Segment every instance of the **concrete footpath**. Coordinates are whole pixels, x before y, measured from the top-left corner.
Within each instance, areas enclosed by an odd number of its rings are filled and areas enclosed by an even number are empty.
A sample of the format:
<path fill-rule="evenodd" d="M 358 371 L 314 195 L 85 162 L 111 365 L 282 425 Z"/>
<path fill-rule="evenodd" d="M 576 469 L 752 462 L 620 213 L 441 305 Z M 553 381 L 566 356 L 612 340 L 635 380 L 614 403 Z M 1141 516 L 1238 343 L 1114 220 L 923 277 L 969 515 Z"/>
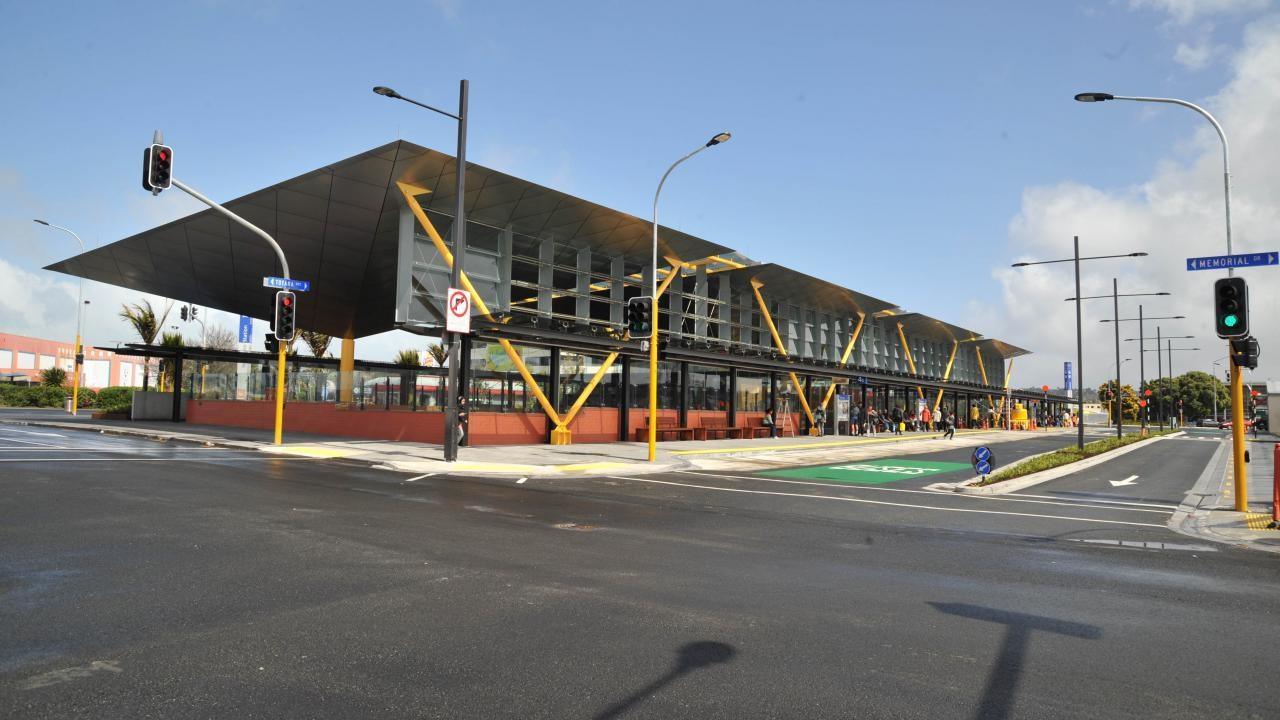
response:
<path fill-rule="evenodd" d="M 1256 440 L 1249 436 L 1247 444 L 1250 460 L 1247 465 L 1248 513 L 1234 511 L 1235 499 L 1233 476 L 1234 466 L 1230 441 L 1223 441 L 1199 479 L 1170 520 L 1170 527 L 1182 533 L 1259 550 L 1280 553 L 1280 531 L 1268 527 L 1271 522 L 1274 474 L 1274 449 L 1280 438 L 1261 432 Z"/>
<path fill-rule="evenodd" d="M 1053 430 L 1030 432 L 984 431 L 958 431 L 956 440 L 940 440 L 940 433 L 908 433 L 898 436 L 885 434 L 869 437 L 797 437 L 660 442 L 656 463 L 647 462 L 647 444 L 632 442 L 597 443 L 562 446 L 536 445 L 461 447 L 457 463 L 444 462 L 440 445 L 376 440 L 347 439 L 285 432 L 285 444 L 276 446 L 271 431 L 156 421 L 94 420 L 86 416 L 74 417 L 57 410 L 0 408 L 0 423 L 60 428 L 245 449 L 294 456 L 355 461 L 393 470 L 418 473 L 494 474 L 535 477 L 599 474 L 640 474 L 687 468 L 748 470 L 773 467 L 809 465 L 865 458 L 886 452 L 897 454 L 931 452 L 944 445 L 949 447 L 1011 441 L 1065 432 Z"/>

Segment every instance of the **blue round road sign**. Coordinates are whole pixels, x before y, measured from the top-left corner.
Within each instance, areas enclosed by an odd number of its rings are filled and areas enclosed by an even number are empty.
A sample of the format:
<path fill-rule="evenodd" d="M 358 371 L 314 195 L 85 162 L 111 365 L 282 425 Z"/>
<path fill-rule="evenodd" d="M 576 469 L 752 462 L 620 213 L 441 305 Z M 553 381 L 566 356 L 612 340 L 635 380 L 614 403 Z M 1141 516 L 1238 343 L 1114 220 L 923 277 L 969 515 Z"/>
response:
<path fill-rule="evenodd" d="M 989 447 L 981 446 L 974 450 L 971 460 L 971 463 L 976 473 L 984 476 L 990 474 L 994 468 L 995 464 L 995 458 Z"/>

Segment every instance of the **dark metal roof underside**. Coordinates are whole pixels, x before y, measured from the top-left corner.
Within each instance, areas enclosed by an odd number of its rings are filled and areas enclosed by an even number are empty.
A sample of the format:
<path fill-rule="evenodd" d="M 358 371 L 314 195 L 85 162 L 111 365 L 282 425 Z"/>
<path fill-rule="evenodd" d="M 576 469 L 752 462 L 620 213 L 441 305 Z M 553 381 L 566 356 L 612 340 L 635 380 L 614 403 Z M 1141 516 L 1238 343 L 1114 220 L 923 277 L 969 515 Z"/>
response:
<path fill-rule="evenodd" d="M 891 303 L 773 263 L 763 263 L 726 272 L 735 283 L 746 283 L 752 280 L 762 283 L 761 292 L 766 301 L 791 301 L 821 310 L 847 315 L 863 312 L 868 315 L 898 307 Z"/>
<path fill-rule="evenodd" d="M 418 199 L 425 208 L 453 216 L 456 158 L 404 141 L 396 141 L 223 204 L 276 238 L 285 252 L 295 278 L 312 281 L 312 292 L 300 294 L 297 326 L 341 336 L 350 331 L 358 337 L 393 329 L 400 199 L 395 181 L 417 185 L 431 191 Z M 262 288 L 262 277 L 281 273 L 273 253 L 260 238 L 209 209 L 51 265 L 47 269 L 258 318 L 269 316 L 273 291 Z M 645 220 L 471 163 L 467 171 L 467 205 L 470 220 L 580 247 L 587 246 L 647 264 L 651 246 L 651 225 Z M 669 228 L 660 228 L 659 252 L 691 261 L 727 252 L 731 249 Z"/>

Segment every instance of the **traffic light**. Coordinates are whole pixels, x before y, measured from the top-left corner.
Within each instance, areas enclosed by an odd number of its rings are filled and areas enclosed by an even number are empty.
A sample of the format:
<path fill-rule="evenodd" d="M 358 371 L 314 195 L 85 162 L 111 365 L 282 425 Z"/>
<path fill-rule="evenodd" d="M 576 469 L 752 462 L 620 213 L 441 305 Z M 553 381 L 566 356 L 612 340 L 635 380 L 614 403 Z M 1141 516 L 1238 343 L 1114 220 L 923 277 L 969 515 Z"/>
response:
<path fill-rule="evenodd" d="M 1214 287 L 1216 331 L 1220 338 L 1243 338 L 1249 336 L 1248 303 L 1248 289 L 1245 279 L 1238 277 L 1218 278 Z"/>
<path fill-rule="evenodd" d="M 180 317 L 183 322 L 188 320 L 188 306 L 184 306 L 180 308 Z"/>
<path fill-rule="evenodd" d="M 627 310 L 627 318 L 628 328 L 632 336 L 648 336 L 653 330 L 653 298 L 648 296 L 633 297 L 628 301 Z"/>
<path fill-rule="evenodd" d="M 1260 351 L 1260 347 L 1257 338 L 1247 337 L 1238 339 L 1232 339 L 1230 344 L 1231 348 L 1231 360 L 1234 365 L 1251 369 L 1256 369 Z"/>
<path fill-rule="evenodd" d="M 293 339 L 295 332 L 296 294 L 290 291 L 278 291 L 276 297 L 273 330 L 276 338 L 286 342 Z"/>
<path fill-rule="evenodd" d="M 152 144 L 144 150 L 143 188 L 156 194 L 165 189 L 171 187 L 171 183 L 173 151 L 170 147 L 158 144 Z"/>

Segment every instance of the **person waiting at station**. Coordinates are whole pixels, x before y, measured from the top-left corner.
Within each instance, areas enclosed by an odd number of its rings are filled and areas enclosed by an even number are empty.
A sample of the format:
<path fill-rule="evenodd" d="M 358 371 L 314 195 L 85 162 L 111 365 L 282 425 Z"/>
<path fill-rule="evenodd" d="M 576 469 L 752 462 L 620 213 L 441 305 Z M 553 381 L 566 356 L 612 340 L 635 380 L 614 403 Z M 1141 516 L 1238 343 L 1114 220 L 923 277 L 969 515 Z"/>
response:
<path fill-rule="evenodd" d="M 892 421 L 892 434 L 897 435 L 902 435 L 903 415 L 901 407 L 895 406 L 892 411 L 891 417 Z"/>
<path fill-rule="evenodd" d="M 931 431 L 933 419 L 932 413 L 929 407 L 925 406 L 921 412 L 920 419 L 922 423 L 922 431 Z"/>
<path fill-rule="evenodd" d="M 850 410 L 850 430 L 852 435 L 865 435 L 863 426 L 861 424 L 861 406 L 853 405 Z"/>
<path fill-rule="evenodd" d="M 769 429 L 769 438 L 777 438 L 777 430 L 776 425 L 775 410 L 773 405 L 769 405 L 766 410 L 761 423 Z"/>
<path fill-rule="evenodd" d="M 817 432 L 817 436 L 822 437 L 825 431 L 826 417 L 824 408 L 820 405 L 814 410 L 814 426 Z"/>

